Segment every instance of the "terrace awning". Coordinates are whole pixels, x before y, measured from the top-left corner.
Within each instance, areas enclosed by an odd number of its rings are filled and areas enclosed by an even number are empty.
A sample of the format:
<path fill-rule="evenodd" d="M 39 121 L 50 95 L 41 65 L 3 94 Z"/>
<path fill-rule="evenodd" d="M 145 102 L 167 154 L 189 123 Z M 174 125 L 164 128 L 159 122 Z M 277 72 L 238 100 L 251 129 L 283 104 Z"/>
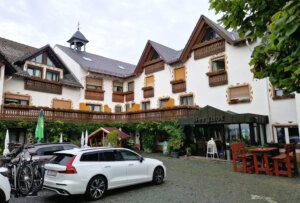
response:
<path fill-rule="evenodd" d="M 269 123 L 268 116 L 255 114 L 248 113 L 244 113 L 240 114 L 229 111 L 223 111 L 208 105 L 200 109 L 200 111 L 193 115 L 182 118 L 179 119 L 179 123 L 183 125 L 200 125 L 221 124 L 225 124 L 244 123 L 254 123 L 265 124 Z"/>

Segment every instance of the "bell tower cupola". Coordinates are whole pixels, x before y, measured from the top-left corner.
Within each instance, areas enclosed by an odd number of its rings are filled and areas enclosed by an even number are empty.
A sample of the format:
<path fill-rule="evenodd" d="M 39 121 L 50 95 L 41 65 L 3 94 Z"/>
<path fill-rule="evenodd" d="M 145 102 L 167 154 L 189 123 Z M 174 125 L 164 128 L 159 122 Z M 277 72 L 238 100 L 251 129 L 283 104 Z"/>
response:
<path fill-rule="evenodd" d="M 81 32 L 80 31 L 79 24 L 78 22 L 78 26 L 77 30 L 67 42 L 70 43 L 70 48 L 71 48 L 78 51 L 82 51 L 82 46 L 84 51 L 86 50 L 86 44 L 89 42 Z"/>

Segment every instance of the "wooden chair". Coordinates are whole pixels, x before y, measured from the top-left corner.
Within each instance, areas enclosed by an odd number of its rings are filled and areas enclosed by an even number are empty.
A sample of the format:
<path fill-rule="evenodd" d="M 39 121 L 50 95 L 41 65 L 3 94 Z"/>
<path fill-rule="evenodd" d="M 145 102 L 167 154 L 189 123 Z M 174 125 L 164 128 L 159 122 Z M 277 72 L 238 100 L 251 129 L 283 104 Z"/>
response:
<path fill-rule="evenodd" d="M 285 152 L 279 155 L 272 157 L 274 164 L 274 168 L 276 176 L 283 175 L 285 175 L 291 178 L 292 176 L 292 171 L 296 174 L 298 174 L 297 161 L 296 155 L 295 144 L 286 144 L 285 147 Z M 279 170 L 279 163 L 281 163 L 285 165 L 285 169 L 283 169 L 283 168 Z M 293 163 L 293 168 L 291 165 L 291 160 Z"/>
<path fill-rule="evenodd" d="M 252 158 L 253 161 L 253 155 L 251 154 L 246 153 L 246 147 L 245 143 L 241 142 L 242 143 L 234 143 L 230 145 L 231 147 L 233 160 L 234 172 L 241 171 L 245 173 L 252 173 L 253 168 L 253 164 L 252 161 L 250 165 L 247 165 L 247 158 Z M 241 161 L 242 163 L 242 167 L 238 167 L 237 165 L 237 161 Z"/>

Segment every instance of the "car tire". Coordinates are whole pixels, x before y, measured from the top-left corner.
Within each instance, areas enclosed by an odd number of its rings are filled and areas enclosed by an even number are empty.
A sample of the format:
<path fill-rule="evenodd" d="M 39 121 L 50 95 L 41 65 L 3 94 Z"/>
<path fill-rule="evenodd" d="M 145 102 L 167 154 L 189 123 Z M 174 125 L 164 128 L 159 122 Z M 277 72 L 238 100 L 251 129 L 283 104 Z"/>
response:
<path fill-rule="evenodd" d="M 101 199 L 104 195 L 106 191 L 107 187 L 107 180 L 102 176 L 94 176 L 89 182 L 87 186 L 86 195 L 89 200 L 97 200 Z"/>
<path fill-rule="evenodd" d="M 153 173 L 153 178 L 152 182 L 156 185 L 162 184 L 164 180 L 164 170 L 161 166 L 157 166 L 159 167 L 156 167 Z"/>

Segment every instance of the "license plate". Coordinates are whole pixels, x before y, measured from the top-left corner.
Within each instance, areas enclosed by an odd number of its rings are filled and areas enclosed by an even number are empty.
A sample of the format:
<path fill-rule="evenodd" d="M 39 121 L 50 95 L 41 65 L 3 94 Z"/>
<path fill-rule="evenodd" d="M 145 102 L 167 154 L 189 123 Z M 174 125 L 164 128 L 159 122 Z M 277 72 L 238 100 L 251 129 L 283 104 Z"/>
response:
<path fill-rule="evenodd" d="M 48 170 L 47 173 L 48 176 L 56 176 L 57 175 L 57 171 Z"/>

